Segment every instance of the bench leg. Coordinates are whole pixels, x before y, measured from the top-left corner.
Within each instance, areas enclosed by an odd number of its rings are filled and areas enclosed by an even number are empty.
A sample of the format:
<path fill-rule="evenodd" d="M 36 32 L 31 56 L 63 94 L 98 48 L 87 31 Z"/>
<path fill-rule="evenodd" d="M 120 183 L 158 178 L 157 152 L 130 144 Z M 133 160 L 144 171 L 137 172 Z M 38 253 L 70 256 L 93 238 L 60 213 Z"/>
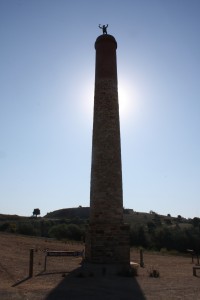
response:
<path fill-rule="evenodd" d="M 196 276 L 196 268 L 193 268 L 193 276 Z"/>
<path fill-rule="evenodd" d="M 47 254 L 45 257 L 44 270 L 45 271 L 46 271 L 46 267 L 47 259 Z"/>

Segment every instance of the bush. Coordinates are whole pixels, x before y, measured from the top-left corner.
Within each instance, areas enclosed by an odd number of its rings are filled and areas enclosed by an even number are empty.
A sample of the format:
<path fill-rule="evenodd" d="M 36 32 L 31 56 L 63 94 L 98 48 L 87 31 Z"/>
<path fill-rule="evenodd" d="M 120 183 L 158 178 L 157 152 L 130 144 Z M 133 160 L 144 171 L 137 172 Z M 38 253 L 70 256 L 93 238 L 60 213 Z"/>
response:
<path fill-rule="evenodd" d="M 0 225 L 0 231 L 10 232 L 11 233 L 15 233 L 17 229 L 17 227 L 15 223 L 12 223 L 6 222 Z"/>
<path fill-rule="evenodd" d="M 48 233 L 49 237 L 55 238 L 58 239 L 58 240 L 67 238 L 67 225 L 65 224 L 58 224 L 60 225 L 55 225 L 52 227 L 50 229 Z"/>
<path fill-rule="evenodd" d="M 131 245 L 137 246 L 141 246 L 145 248 L 148 247 L 149 243 L 147 235 L 145 231 L 144 227 L 141 226 L 137 227 L 132 226 L 130 229 L 130 241 Z"/>
<path fill-rule="evenodd" d="M 10 225 L 8 222 L 6 222 L 0 225 L 0 231 L 9 231 Z"/>
<path fill-rule="evenodd" d="M 19 234 L 30 235 L 35 235 L 35 231 L 33 225 L 30 223 L 23 223 L 19 224 L 19 225 L 17 230 Z"/>
<path fill-rule="evenodd" d="M 68 224 L 70 225 L 64 224 L 58 224 L 60 225 L 56 225 L 51 228 L 48 233 L 49 236 L 60 240 L 61 239 L 79 240 L 81 240 L 82 234 L 83 236 L 83 231 L 78 225 L 74 224 Z"/>
<path fill-rule="evenodd" d="M 153 267 L 151 267 L 148 271 L 149 277 L 158 278 L 160 277 L 160 274 L 159 270 Z"/>
<path fill-rule="evenodd" d="M 68 238 L 71 239 L 77 240 L 81 240 L 82 234 L 82 232 L 79 226 L 75 224 L 70 224 L 67 229 L 68 231 Z"/>

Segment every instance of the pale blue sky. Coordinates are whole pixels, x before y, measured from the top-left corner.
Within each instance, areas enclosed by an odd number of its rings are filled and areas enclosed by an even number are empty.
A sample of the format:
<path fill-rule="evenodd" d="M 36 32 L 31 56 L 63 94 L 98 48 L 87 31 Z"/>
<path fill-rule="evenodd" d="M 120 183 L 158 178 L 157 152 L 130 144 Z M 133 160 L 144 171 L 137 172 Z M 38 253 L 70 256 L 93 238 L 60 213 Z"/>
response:
<path fill-rule="evenodd" d="M 95 62 L 94 42 L 101 33 L 98 24 L 109 24 L 108 33 L 113 35 L 118 43 L 117 51 L 121 125 L 124 207 L 143 212 L 155 211 L 161 214 L 181 215 L 185 217 L 200 217 L 200 142 L 199 138 L 200 124 L 200 0 L 100 0 L 0 0 L 0 182 L 0 213 L 31 215 L 34 208 L 39 207 L 42 215 L 54 210 L 68 207 L 89 206 L 92 135 L 92 120 Z"/>

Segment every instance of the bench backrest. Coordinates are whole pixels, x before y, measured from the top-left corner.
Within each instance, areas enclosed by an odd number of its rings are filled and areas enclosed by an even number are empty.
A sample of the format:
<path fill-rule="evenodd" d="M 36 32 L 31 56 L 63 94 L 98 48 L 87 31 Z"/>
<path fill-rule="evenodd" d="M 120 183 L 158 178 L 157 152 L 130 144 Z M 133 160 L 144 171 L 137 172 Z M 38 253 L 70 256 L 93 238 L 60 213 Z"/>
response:
<path fill-rule="evenodd" d="M 46 256 L 55 256 L 53 257 L 62 256 L 83 256 L 83 252 L 85 251 L 46 251 Z"/>

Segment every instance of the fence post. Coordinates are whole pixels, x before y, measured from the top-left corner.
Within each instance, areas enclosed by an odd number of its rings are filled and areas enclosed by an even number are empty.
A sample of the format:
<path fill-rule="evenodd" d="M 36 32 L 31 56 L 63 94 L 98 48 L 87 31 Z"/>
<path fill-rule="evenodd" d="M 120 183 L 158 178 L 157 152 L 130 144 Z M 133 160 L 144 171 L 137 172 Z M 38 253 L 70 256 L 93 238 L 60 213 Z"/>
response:
<path fill-rule="evenodd" d="M 143 251 L 141 248 L 140 250 L 140 267 L 144 267 L 143 255 Z"/>
<path fill-rule="evenodd" d="M 30 249 L 30 253 L 29 264 L 29 277 L 32 277 L 33 275 L 33 265 L 34 253 L 34 249 L 32 249 L 34 248 Z"/>
<path fill-rule="evenodd" d="M 47 258 L 47 253 L 46 251 L 45 260 L 44 267 L 44 271 L 46 271 Z"/>
<path fill-rule="evenodd" d="M 199 253 L 197 253 L 197 265 L 199 265 Z"/>

